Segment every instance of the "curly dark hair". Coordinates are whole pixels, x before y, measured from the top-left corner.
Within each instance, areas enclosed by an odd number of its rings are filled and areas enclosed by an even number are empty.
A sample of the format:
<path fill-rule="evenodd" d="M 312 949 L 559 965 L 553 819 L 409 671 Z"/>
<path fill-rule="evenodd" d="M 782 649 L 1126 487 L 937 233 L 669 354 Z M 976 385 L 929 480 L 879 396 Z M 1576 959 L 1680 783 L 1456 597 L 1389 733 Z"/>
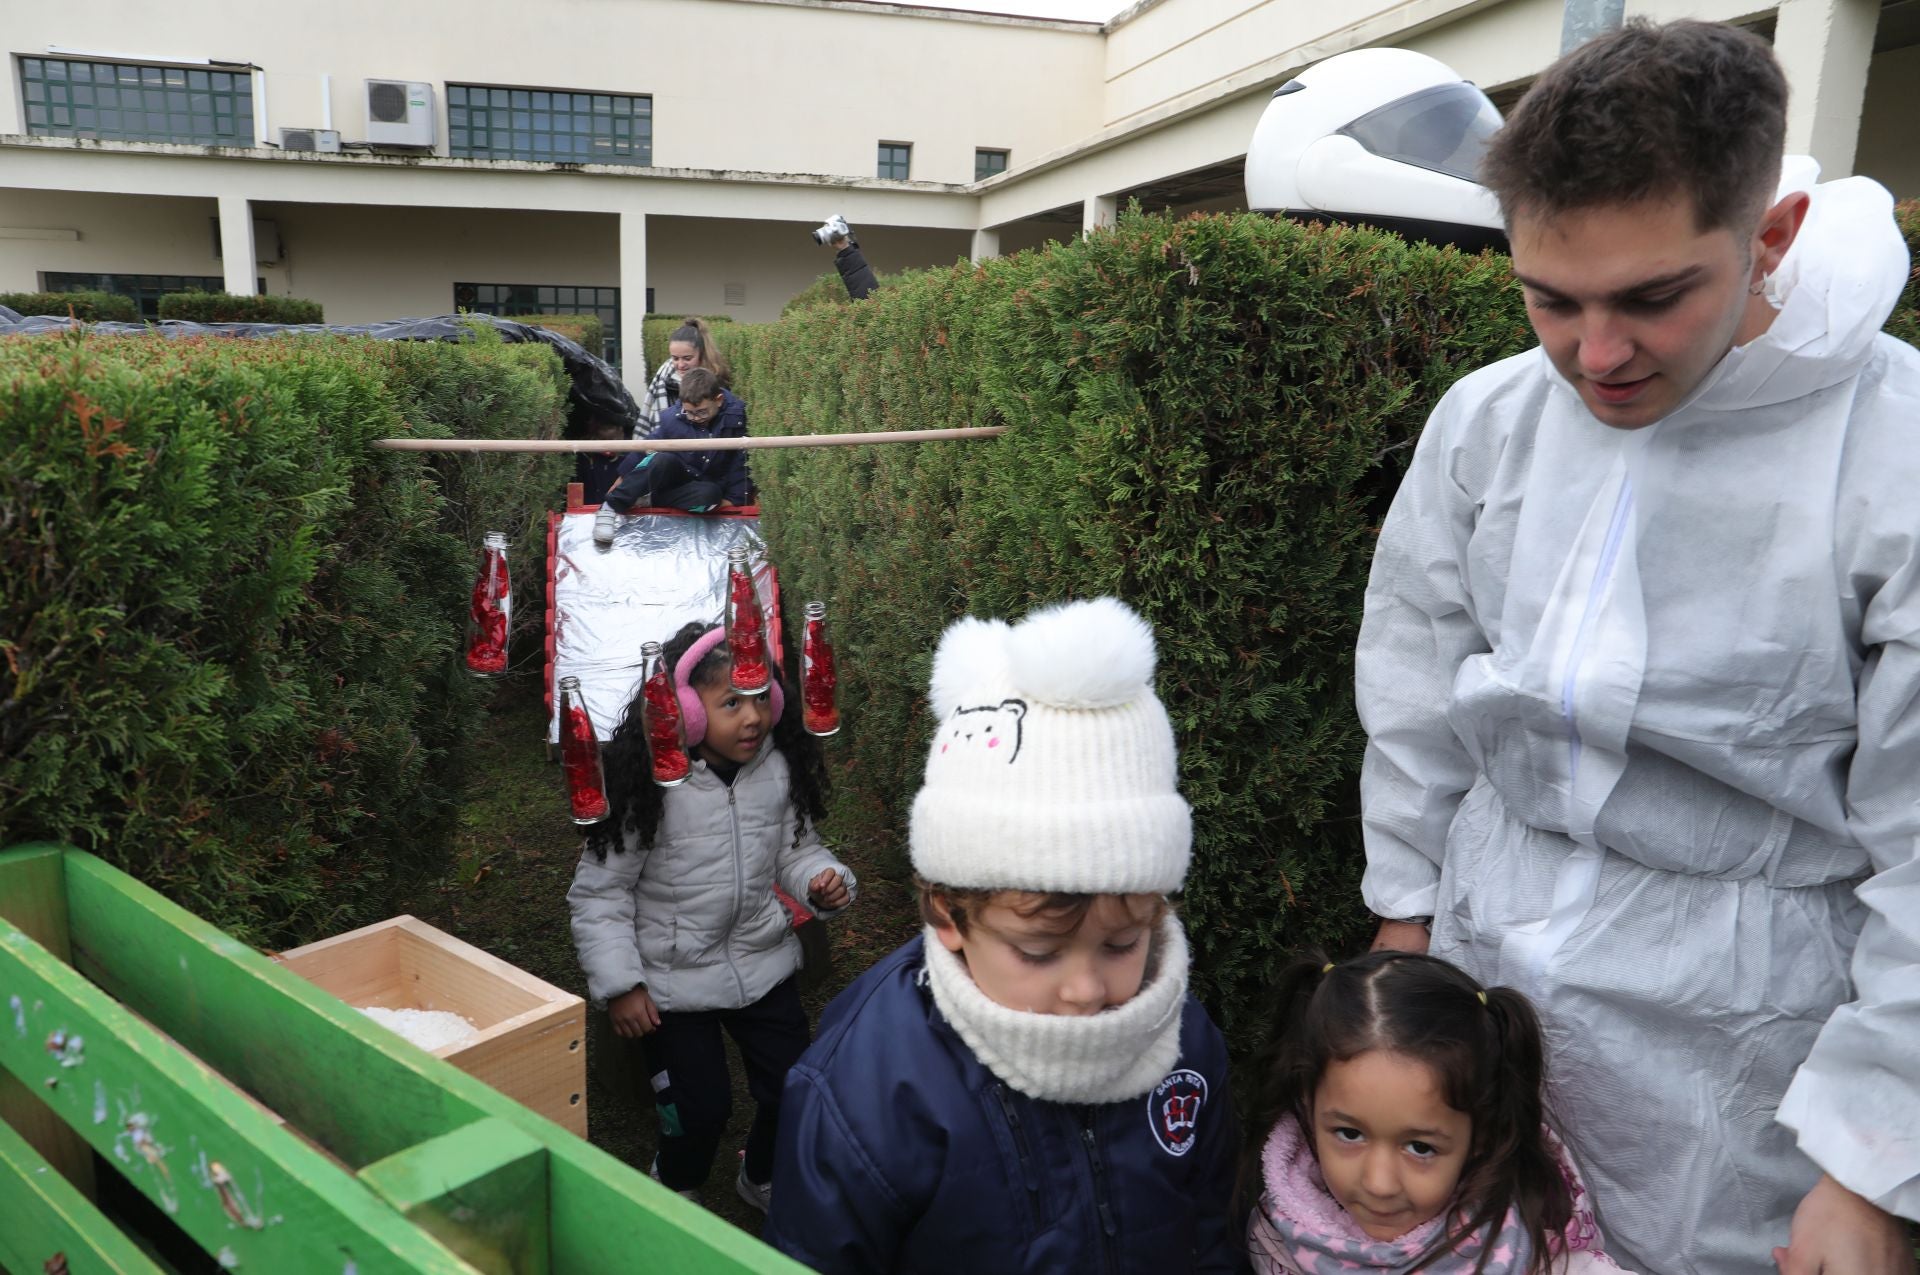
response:
<path fill-rule="evenodd" d="M 1547 1238 L 1564 1230 L 1572 1215 L 1572 1196 L 1543 1133 L 1545 1055 L 1538 1018 L 1526 996 L 1508 987 L 1483 988 L 1464 972 L 1437 957 L 1380 950 L 1331 967 L 1322 955 L 1308 956 L 1287 967 L 1276 985 L 1271 1037 L 1256 1065 L 1252 1114 L 1238 1178 L 1237 1201 L 1243 1207 L 1259 1197 L 1260 1157 L 1268 1133 L 1283 1118 L 1294 1118 L 1311 1147 L 1312 1107 L 1327 1064 L 1381 1049 L 1423 1062 L 1438 1076 L 1446 1103 L 1472 1119 L 1471 1143 L 1457 1190 L 1465 1218 L 1444 1228 L 1410 1271 L 1424 1270 L 1478 1233 L 1487 1236 L 1474 1271 L 1483 1272 L 1496 1247 L 1490 1241 L 1513 1209 L 1531 1244 L 1530 1275 L 1547 1275 L 1555 1258 Z"/>
<path fill-rule="evenodd" d="M 605 748 L 604 759 L 609 816 L 588 830 L 585 848 L 597 858 L 622 851 L 627 845 L 650 846 L 658 830 L 667 790 L 653 783 L 639 686 Z M 784 712 L 771 731 L 774 745 L 788 761 L 790 801 L 796 814 L 795 846 L 809 827 L 816 827 L 825 816 L 832 784 L 817 740 L 802 728 L 799 697 L 790 690 L 792 683 L 783 677 Z M 712 648 L 688 677 L 695 689 L 714 686 L 727 676 L 731 662 L 724 642 Z M 663 644 L 663 653 L 670 666 L 675 666 L 688 649 L 713 626 L 690 622 Z"/>
<path fill-rule="evenodd" d="M 1682 195 L 1692 198 L 1699 231 L 1726 227 L 1741 235 L 1763 212 L 1779 181 L 1785 137 L 1786 79 L 1770 46 L 1749 32 L 1720 24 L 1687 20 L 1658 25 L 1637 19 L 1579 46 L 1542 73 L 1492 140 L 1480 171 L 1483 183 L 1496 194 L 1510 226 L 1517 211 L 1547 214 Z"/>

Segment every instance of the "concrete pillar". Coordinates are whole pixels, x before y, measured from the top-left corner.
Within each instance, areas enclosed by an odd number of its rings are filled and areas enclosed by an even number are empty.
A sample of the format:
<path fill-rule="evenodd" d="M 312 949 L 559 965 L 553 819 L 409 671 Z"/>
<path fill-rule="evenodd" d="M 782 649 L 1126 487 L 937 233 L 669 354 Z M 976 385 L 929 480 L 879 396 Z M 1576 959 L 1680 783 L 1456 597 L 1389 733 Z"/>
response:
<path fill-rule="evenodd" d="M 1782 0 L 1778 7 L 1774 49 L 1784 68 L 1790 87 L 1786 124 L 1786 151 L 1811 155 L 1821 164 L 1823 181 L 1852 174 L 1872 50 L 1881 6 L 1879 0 Z"/>
<path fill-rule="evenodd" d="M 251 296 L 257 292 L 256 256 L 250 200 L 242 196 L 221 194 L 218 198 L 218 213 L 225 292 Z"/>
<path fill-rule="evenodd" d="M 1117 197 L 1112 195 L 1095 195 L 1086 197 L 1083 203 L 1083 233 L 1090 233 L 1095 230 L 1110 227 L 1115 224 L 1117 209 Z"/>
<path fill-rule="evenodd" d="M 1565 53 L 1577 47 L 1593 37 L 1620 28 L 1624 20 L 1625 0 L 1564 0 L 1561 51 Z"/>
<path fill-rule="evenodd" d="M 642 334 L 646 311 L 647 263 L 647 214 L 636 212 L 621 212 L 619 216 L 619 280 L 621 292 L 621 321 L 619 334 L 624 381 L 637 398 L 643 393 L 652 370 L 647 366 Z"/>
<path fill-rule="evenodd" d="M 973 232 L 969 256 L 971 261 L 976 263 L 984 259 L 1000 256 L 1000 237 L 997 228 L 980 228 Z"/>

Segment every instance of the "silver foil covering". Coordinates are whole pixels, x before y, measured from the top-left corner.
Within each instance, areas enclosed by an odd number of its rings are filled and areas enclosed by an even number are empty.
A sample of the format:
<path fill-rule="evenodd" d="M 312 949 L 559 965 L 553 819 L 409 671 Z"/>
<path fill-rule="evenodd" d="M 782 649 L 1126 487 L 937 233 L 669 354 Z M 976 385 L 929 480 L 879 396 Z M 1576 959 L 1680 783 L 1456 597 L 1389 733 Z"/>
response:
<path fill-rule="evenodd" d="M 696 621 L 715 626 L 723 622 L 728 548 L 743 541 L 753 547 L 757 590 L 768 619 L 770 637 L 778 637 L 773 574 L 754 518 L 630 514 L 619 519 L 612 547 L 602 551 L 592 539 L 593 512 L 564 514 L 557 529 L 553 564 L 553 679 L 573 675 L 581 680 L 581 698 L 601 741 L 609 738 L 638 689 L 643 672 L 640 652 L 644 641 L 666 642 L 683 624 Z M 557 710 L 549 721 L 548 741 L 559 742 Z"/>

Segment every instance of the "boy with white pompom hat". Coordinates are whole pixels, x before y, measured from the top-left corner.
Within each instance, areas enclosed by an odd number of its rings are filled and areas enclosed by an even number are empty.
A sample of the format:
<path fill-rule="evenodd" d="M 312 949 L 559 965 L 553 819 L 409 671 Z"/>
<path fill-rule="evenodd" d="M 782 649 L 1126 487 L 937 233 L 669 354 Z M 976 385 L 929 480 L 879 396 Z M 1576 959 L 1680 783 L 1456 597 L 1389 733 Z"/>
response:
<path fill-rule="evenodd" d="M 1154 646 L 1147 623 L 1118 600 L 1103 598 L 1039 610 L 1017 625 L 963 618 L 946 631 L 935 656 L 930 699 L 939 722 L 911 817 L 910 840 L 926 931 L 857 979 L 824 1013 L 817 1040 L 787 1077 L 767 1241 L 819 1271 L 1228 1271 L 1242 1263 L 1228 1211 L 1236 1142 L 1221 1034 L 1187 990 L 1188 947 L 1166 896 L 1182 887 L 1191 855 L 1191 812 L 1176 790 L 1176 754 L 1170 721 L 1152 689 Z"/>

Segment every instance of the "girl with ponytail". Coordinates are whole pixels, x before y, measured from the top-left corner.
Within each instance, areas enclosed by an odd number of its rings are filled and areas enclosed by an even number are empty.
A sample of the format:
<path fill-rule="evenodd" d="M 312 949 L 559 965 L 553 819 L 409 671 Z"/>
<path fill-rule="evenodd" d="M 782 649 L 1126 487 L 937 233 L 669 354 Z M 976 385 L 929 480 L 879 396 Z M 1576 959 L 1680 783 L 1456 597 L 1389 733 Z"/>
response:
<path fill-rule="evenodd" d="M 1582 1181 L 1564 1145 L 1543 1121 L 1544 1052 L 1539 1022 L 1525 997 L 1510 988 L 1484 989 L 1456 967 L 1430 956 L 1380 950 L 1338 965 L 1314 957 L 1291 966 L 1279 981 L 1273 1042 L 1260 1059 L 1253 1113 L 1256 1136 L 1242 1159 L 1241 1194 L 1260 1193 L 1248 1223 L 1249 1256 L 1260 1275 L 1319 1275 L 1323 1272 L 1433 1272 L 1437 1275 L 1584 1275 L 1621 1269 L 1604 1254 Z"/>
<path fill-rule="evenodd" d="M 680 401 L 680 380 L 684 374 L 696 368 L 704 368 L 713 373 L 723 390 L 731 389 L 731 368 L 715 341 L 710 324 L 703 318 L 689 317 L 669 335 L 668 355 L 652 377 L 641 405 L 642 419 L 633 437 L 646 438 L 659 424 L 666 411 Z"/>

